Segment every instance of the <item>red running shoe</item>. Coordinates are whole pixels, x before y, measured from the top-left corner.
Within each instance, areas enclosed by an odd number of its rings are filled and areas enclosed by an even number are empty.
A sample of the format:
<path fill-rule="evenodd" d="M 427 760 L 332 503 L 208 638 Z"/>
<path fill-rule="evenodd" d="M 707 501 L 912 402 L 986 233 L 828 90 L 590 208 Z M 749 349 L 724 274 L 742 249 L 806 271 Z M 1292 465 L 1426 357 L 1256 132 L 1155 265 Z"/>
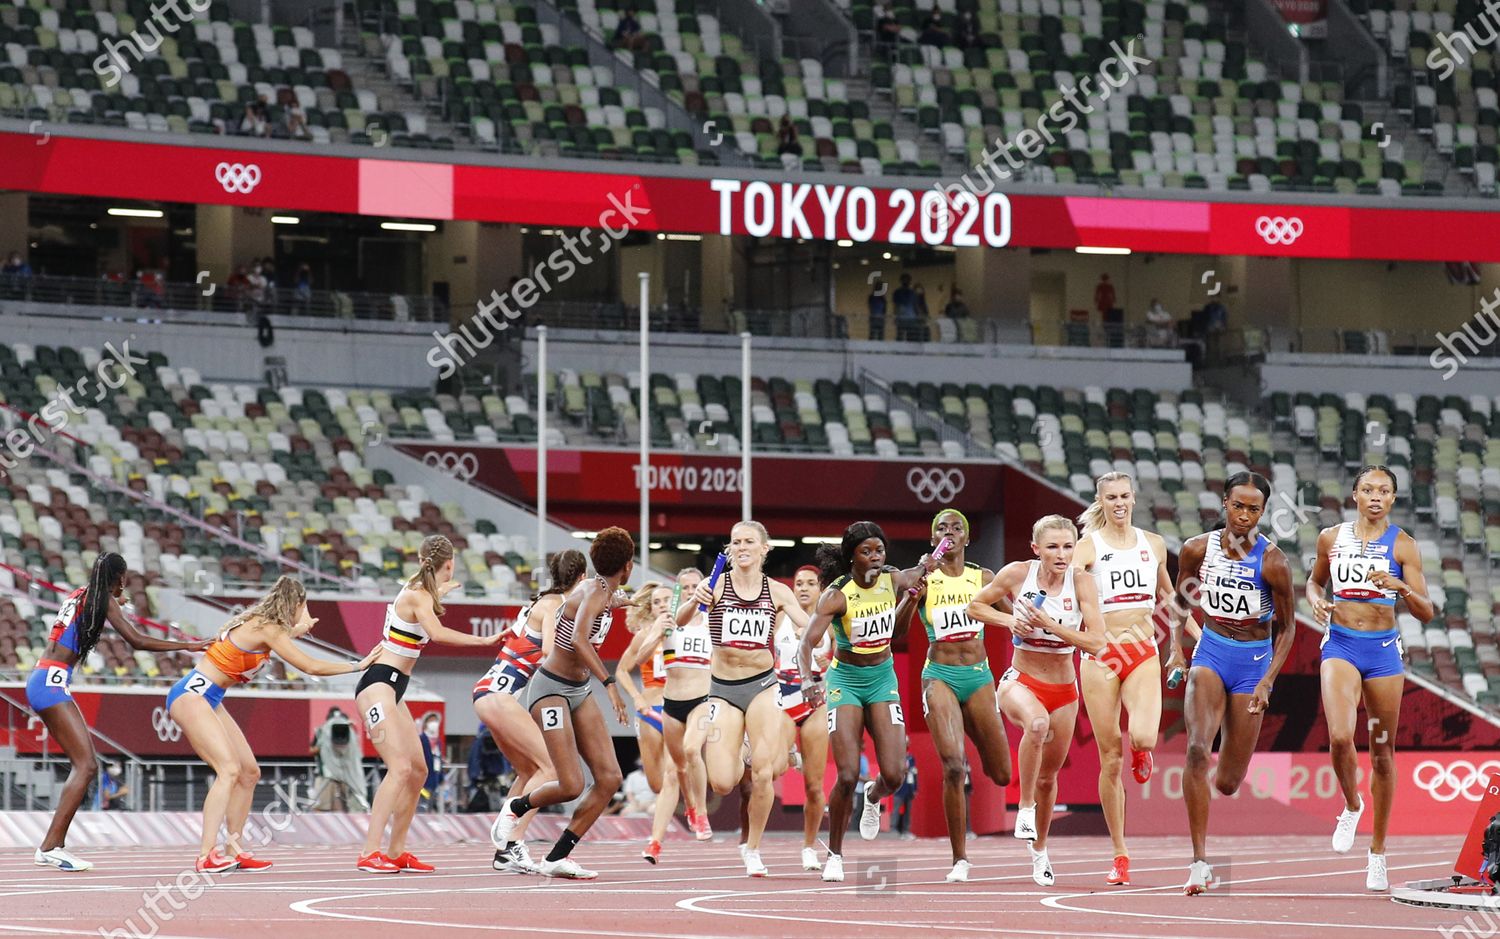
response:
<path fill-rule="evenodd" d="M 658 863 L 662 848 L 661 842 L 653 839 L 651 839 L 647 846 L 642 852 L 643 859 L 649 863 L 654 865 Z"/>
<path fill-rule="evenodd" d="M 359 859 L 357 863 L 357 870 L 366 873 L 389 874 L 399 873 L 401 869 L 380 851 L 375 851 Z"/>
<path fill-rule="evenodd" d="M 689 826 L 698 841 L 712 840 L 713 835 L 712 829 L 706 813 L 697 813 L 689 809 L 687 815 Z"/>
<path fill-rule="evenodd" d="M 242 852 L 234 858 L 239 870 L 254 873 L 263 872 L 273 867 L 273 862 L 254 858 L 249 852 Z"/>
<path fill-rule="evenodd" d="M 1116 856 L 1111 871 L 1107 876 L 1106 881 L 1109 885 L 1130 885 L 1129 860 L 1127 856 Z"/>
<path fill-rule="evenodd" d="M 1131 769 L 1134 779 L 1141 784 L 1145 784 L 1152 776 L 1154 764 L 1152 752 L 1132 749 Z"/>
<path fill-rule="evenodd" d="M 223 856 L 216 847 L 205 857 L 200 857 L 197 861 L 195 867 L 197 873 L 222 873 L 233 869 L 237 866 L 235 860 Z"/>
<path fill-rule="evenodd" d="M 409 852 L 405 852 L 394 858 L 389 858 L 390 863 L 402 872 L 425 873 L 435 872 L 435 867 L 420 861 L 419 859 Z"/>

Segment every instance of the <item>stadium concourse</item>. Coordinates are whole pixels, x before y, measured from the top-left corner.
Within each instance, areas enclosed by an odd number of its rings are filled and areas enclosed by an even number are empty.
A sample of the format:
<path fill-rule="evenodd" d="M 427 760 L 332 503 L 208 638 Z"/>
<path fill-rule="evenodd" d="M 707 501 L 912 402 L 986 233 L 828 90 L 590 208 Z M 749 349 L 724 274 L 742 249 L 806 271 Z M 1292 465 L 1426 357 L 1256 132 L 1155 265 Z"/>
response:
<path fill-rule="evenodd" d="M 837 935 L 1253 936 L 1264 932 L 1489 935 L 1500 850 L 1500 119 L 1493 11 L 1471 0 L 400 0 L 16 1 L 0 5 L 0 852 L 1 932 L 119 936 L 345 935 L 354 929 L 647 936 L 784 936 L 798 922 Z"/>

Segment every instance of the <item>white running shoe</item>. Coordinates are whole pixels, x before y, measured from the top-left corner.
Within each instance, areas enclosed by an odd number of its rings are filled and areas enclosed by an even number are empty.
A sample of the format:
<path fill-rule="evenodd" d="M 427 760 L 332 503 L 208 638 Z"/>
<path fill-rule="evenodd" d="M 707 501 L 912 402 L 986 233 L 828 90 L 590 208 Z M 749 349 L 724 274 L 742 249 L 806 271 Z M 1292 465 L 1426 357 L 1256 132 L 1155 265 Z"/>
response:
<path fill-rule="evenodd" d="M 1385 891 L 1389 889 L 1389 884 L 1385 854 L 1367 853 L 1367 870 L 1366 889 L 1370 891 Z"/>
<path fill-rule="evenodd" d="M 513 840 L 511 836 L 519 820 L 519 816 L 511 809 L 512 799 L 506 798 L 503 803 L 500 811 L 492 825 L 490 833 L 492 844 L 497 850 L 504 851 L 509 843 Z"/>
<path fill-rule="evenodd" d="M 1196 860 L 1190 866 L 1189 877 L 1184 888 L 1185 895 L 1190 896 L 1200 895 L 1208 891 L 1213 882 L 1213 873 L 1212 868 L 1206 861 Z"/>
<path fill-rule="evenodd" d="M 598 875 L 597 873 L 583 868 L 570 858 L 564 858 L 557 861 L 544 860 L 538 864 L 539 872 L 544 876 L 557 878 L 587 880 L 595 879 Z"/>
<path fill-rule="evenodd" d="M 768 874 L 768 870 L 762 861 L 758 851 L 745 851 L 744 857 L 747 873 L 749 877 L 766 877 Z"/>
<path fill-rule="evenodd" d="M 1036 823 L 1036 807 L 1034 803 L 1032 806 L 1018 808 L 1014 833 L 1015 838 L 1023 840 L 1033 841 L 1037 838 Z"/>
<path fill-rule="evenodd" d="M 1028 844 L 1028 849 L 1031 855 L 1032 865 L 1032 876 L 1035 883 L 1040 886 L 1053 886 L 1055 882 L 1055 876 L 1046 851 L 1038 852 Z"/>
<path fill-rule="evenodd" d="M 952 869 L 945 878 L 946 882 L 951 883 L 962 883 L 968 881 L 971 866 L 969 861 L 965 859 L 959 859 L 954 865 Z"/>
<path fill-rule="evenodd" d="M 747 842 L 742 842 L 738 844 L 738 849 L 742 859 L 742 861 L 748 862 L 748 858 L 749 850 Z"/>
<path fill-rule="evenodd" d="M 1332 848 L 1334 852 L 1341 854 L 1348 853 L 1352 848 L 1355 841 L 1357 825 L 1363 813 L 1365 807 L 1361 798 L 1360 807 L 1352 812 L 1346 808 L 1338 815 L 1335 832 L 1332 837 Z"/>
<path fill-rule="evenodd" d="M 807 847 L 803 847 L 801 854 L 801 860 L 803 871 L 818 871 L 821 866 L 817 859 L 817 853 L 815 848 Z"/>
<path fill-rule="evenodd" d="M 507 851 L 496 851 L 492 866 L 494 870 L 510 873 L 527 875 L 539 873 L 539 869 L 530 856 L 525 843 L 517 842 Z"/>
<path fill-rule="evenodd" d="M 79 872 L 91 870 L 94 866 L 92 862 L 78 858 L 61 846 L 44 852 L 40 849 L 35 850 L 34 863 L 40 866 L 52 866 L 66 872 Z"/>
<path fill-rule="evenodd" d="M 843 882 L 845 878 L 841 855 L 830 853 L 823 868 L 822 877 L 823 882 Z"/>
<path fill-rule="evenodd" d="M 859 825 L 860 836 L 865 840 L 874 840 L 879 836 L 880 827 L 881 804 L 879 800 L 870 800 L 869 789 L 873 784 L 873 780 L 868 782 L 862 791 L 863 795 L 863 807 Z"/>

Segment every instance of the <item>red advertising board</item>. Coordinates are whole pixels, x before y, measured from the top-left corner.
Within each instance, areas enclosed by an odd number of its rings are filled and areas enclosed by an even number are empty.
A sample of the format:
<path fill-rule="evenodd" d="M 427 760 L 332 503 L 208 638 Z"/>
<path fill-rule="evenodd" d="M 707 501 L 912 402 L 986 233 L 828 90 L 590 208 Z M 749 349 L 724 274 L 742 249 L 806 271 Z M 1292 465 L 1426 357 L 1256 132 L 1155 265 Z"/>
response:
<path fill-rule="evenodd" d="M 402 217 L 696 233 L 744 234 L 813 240 L 967 247 L 1125 247 L 1140 252 L 1446 261 L 1457 257 L 1478 262 L 1500 262 L 1500 213 L 1482 205 L 1471 211 L 1386 207 L 1386 203 L 1314 206 L 1301 202 L 1231 202 L 992 193 L 981 198 L 964 193 L 947 205 L 936 186 L 912 188 L 701 177 L 656 177 L 637 174 L 469 165 L 157 143 L 0 133 L 0 190 Z M 1281 0 L 1301 9 L 1306 0 Z"/>

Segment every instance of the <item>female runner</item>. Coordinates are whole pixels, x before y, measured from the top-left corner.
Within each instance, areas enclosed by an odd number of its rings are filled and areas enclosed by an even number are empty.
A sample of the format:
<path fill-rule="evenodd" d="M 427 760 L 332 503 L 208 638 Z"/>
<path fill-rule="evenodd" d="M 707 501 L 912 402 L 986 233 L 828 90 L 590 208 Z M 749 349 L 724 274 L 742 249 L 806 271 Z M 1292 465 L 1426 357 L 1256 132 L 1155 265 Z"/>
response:
<path fill-rule="evenodd" d="M 251 748 L 236 721 L 221 704 L 228 685 L 250 681 L 268 662 L 273 652 L 300 672 L 320 677 L 358 673 L 378 657 L 378 647 L 359 662 L 333 662 L 308 656 L 293 641 L 309 632 L 317 621 L 309 616 L 303 584 L 288 576 L 281 576 L 261 600 L 229 621 L 198 664 L 174 684 L 166 698 L 167 714 L 182 728 L 195 753 L 213 770 L 216 778 L 204 800 L 201 851 L 195 867 L 199 873 L 216 873 L 234 869 L 256 872 L 270 868 L 271 862 L 255 859 L 240 844 L 260 772 Z M 227 827 L 226 854 L 217 850 L 220 825 Z M 406 722 L 413 734 L 416 725 Z"/>
<path fill-rule="evenodd" d="M 72 767 L 59 795 L 49 828 L 33 859 L 36 865 L 52 866 L 66 872 L 86 871 L 95 866 L 64 849 L 72 820 L 98 775 L 97 759 L 87 724 L 69 692 L 73 665 L 85 660 L 100 639 L 107 621 L 131 647 L 152 652 L 188 651 L 203 652 L 213 641 L 173 641 L 145 636 L 125 617 L 118 603 L 128 565 L 120 554 L 101 552 L 91 570 L 88 586 L 71 592 L 60 607 L 44 651 L 26 682 L 27 702 L 69 759 Z"/>
<path fill-rule="evenodd" d="M 917 608 L 930 642 L 922 675 L 924 716 L 943 767 L 943 802 L 954 866 L 945 879 L 949 882 L 967 882 L 970 868 L 966 855 L 965 734 L 975 742 L 985 774 L 998 786 L 1008 786 L 1012 774 L 1007 737 L 999 717 L 992 675 L 984 643 L 983 624 L 970 617 L 967 609 L 983 587 L 995 578 L 991 571 L 965 561 L 970 537 L 968 520 L 958 509 L 944 508 L 932 519 L 931 542 L 935 547 L 946 537 L 951 545 L 936 570 L 924 577 L 923 603 Z"/>
<path fill-rule="evenodd" d="M 1076 529 L 1071 519 L 1051 514 L 1034 523 L 1031 548 L 1037 559 L 1008 563 L 975 597 L 968 607 L 969 616 L 977 621 L 1011 628 L 1014 651 L 1011 667 L 1002 675 L 997 690 L 999 704 L 1008 719 L 1024 731 L 1017 749 L 1021 792 L 1014 837 L 1028 840 L 1035 884 L 1051 887 L 1056 880 L 1047 851 L 1047 839 L 1057 791 L 1057 775 L 1066 758 L 1074 732 L 1079 700 L 1072 654 L 1074 645 L 1096 654 L 1104 649 L 1104 627 L 1092 578 L 1075 576 Z M 994 608 L 1002 600 L 1009 600 L 1014 612 L 1006 615 Z"/>
<path fill-rule="evenodd" d="M 751 794 L 746 845 L 743 855 L 749 877 L 764 877 L 768 872 L 759 854 L 760 841 L 774 801 L 773 786 L 778 759 L 783 770 L 786 762 L 784 723 L 778 703 L 774 648 L 774 625 L 781 614 L 802 626 L 806 621 L 791 589 L 764 574 L 764 561 L 770 549 L 768 532 L 760 523 L 746 519 L 733 527 L 729 544 L 730 570 L 713 589 L 701 582 L 689 603 L 677 611 L 677 624 L 689 623 L 700 604 L 707 605 L 713 653 L 707 720 L 709 727 L 705 757 L 709 783 L 722 796 L 737 787 L 746 769 L 741 746 L 748 733 L 750 748 Z"/>
<path fill-rule="evenodd" d="M 779 704 L 790 719 L 785 750 L 795 746 L 799 751 L 804 784 L 804 844 L 801 854 L 803 871 L 818 871 L 821 866 L 816 855 L 816 841 L 825 810 L 826 799 L 823 787 L 827 764 L 829 743 L 826 704 L 813 709 L 804 697 L 802 675 L 797 659 L 803 630 L 783 615 L 775 634 L 778 678 L 780 685 Z M 804 615 L 810 618 L 814 613 L 821 587 L 819 569 L 805 564 L 794 573 L 792 590 Z M 821 676 L 825 673 L 832 654 L 832 638 L 826 635 L 814 651 L 813 666 L 815 673 Z"/>
<path fill-rule="evenodd" d="M 1151 776 L 1162 708 L 1160 660 L 1156 642 L 1154 612 L 1158 602 L 1168 603 L 1173 592 L 1163 537 L 1131 526 L 1135 497 L 1131 476 L 1113 471 L 1097 478 L 1095 500 L 1078 519 L 1083 533 L 1074 555 L 1074 565 L 1094 576 L 1108 646 L 1098 657 L 1084 652 L 1081 670 L 1082 693 L 1100 757 L 1099 794 L 1116 857 L 1105 881 L 1111 885 L 1130 885 L 1129 860 L 1125 839 L 1125 792 L 1121 779 L 1122 761 L 1120 714 L 1122 703 L 1128 715 L 1128 731 L 1132 750 L 1131 769 L 1135 781 L 1144 784 Z"/>
<path fill-rule="evenodd" d="M 445 536 L 435 535 L 425 538 L 418 551 L 419 569 L 387 608 L 382 642 L 377 648 L 379 654 L 356 686 L 356 702 L 369 737 L 388 769 L 372 803 L 369 826 L 357 869 L 366 873 L 392 874 L 404 871 L 426 873 L 435 870 L 405 850 L 405 839 L 429 770 L 415 725 L 399 706 L 422 648 L 431 640 L 446 645 L 493 646 L 505 641 L 503 631 L 486 638 L 442 626 L 443 597 L 461 585 L 453 580 L 454 548 Z M 389 850 L 382 852 L 380 847 L 388 822 L 390 829 Z"/>
<path fill-rule="evenodd" d="M 1346 801 L 1346 809 L 1339 815 L 1332 841 L 1333 850 L 1342 854 L 1352 849 L 1358 822 L 1366 806 L 1360 796 L 1354 737 L 1361 693 L 1369 720 L 1374 828 L 1367 857 L 1367 890 L 1383 891 L 1389 887 L 1384 847 L 1395 787 L 1394 749 L 1404 685 L 1403 651 L 1394 608 L 1398 601 L 1404 602 L 1409 613 L 1425 624 L 1436 614 L 1428 595 L 1419 550 L 1413 538 L 1388 520 L 1398 491 L 1394 474 L 1385 466 L 1367 465 L 1357 473 L 1352 488 L 1358 519 L 1322 531 L 1318 541 L 1316 561 L 1305 590 L 1319 623 L 1328 627 L 1321 648 L 1322 699 L 1330 735 L 1330 755 Z"/>
<path fill-rule="evenodd" d="M 1188 896 L 1203 894 L 1212 885 L 1212 869 L 1205 857 L 1210 798 L 1207 775 L 1214 739 L 1223 731 L 1213 786 L 1225 796 L 1237 793 L 1257 741 L 1274 680 L 1292 648 L 1295 625 L 1295 602 L 1289 565 L 1281 551 L 1256 529 L 1270 495 L 1270 483 L 1261 475 L 1242 471 L 1225 482 L 1225 527 L 1192 538 L 1181 548 L 1169 670 L 1185 665 L 1180 639 L 1181 624 L 1196 607 L 1204 614 L 1203 632 L 1194 652 L 1185 699 L 1185 717 L 1189 738 L 1184 783 L 1194 858 L 1184 890 Z"/>
<path fill-rule="evenodd" d="M 638 589 L 625 620 L 634 636 L 616 666 L 615 677 L 633 703 L 638 717 L 637 736 L 643 771 L 653 792 L 657 794 L 653 818 L 653 835 L 641 856 L 649 863 L 655 864 L 659 858 L 661 837 L 655 833 L 655 820 L 665 814 L 668 822 L 678 803 L 680 790 L 677 766 L 664 751 L 664 700 L 667 680 L 663 637 L 670 617 L 674 590 L 651 580 Z M 643 686 L 638 690 L 631 673 L 638 664 L 641 670 Z"/>
<path fill-rule="evenodd" d="M 527 703 L 533 719 L 540 726 L 557 779 L 503 805 L 491 834 L 495 841 L 509 842 L 519 819 L 533 809 L 579 799 L 569 823 L 539 868 L 545 876 L 573 879 L 594 879 L 598 873 L 583 868 L 568 856 L 608 804 L 623 781 L 612 738 L 588 683 L 591 676 L 604 683 L 618 722 L 627 723 L 627 710 L 616 686 L 616 677 L 608 672 L 597 654 L 612 626 L 614 605 L 625 605 L 616 594 L 632 572 L 635 546 L 630 534 L 615 526 L 599 532 L 588 551 L 596 576 L 583 580 L 567 595 L 559 609 L 549 648 L 529 686 Z M 587 791 L 580 756 L 594 779 Z"/>
<path fill-rule="evenodd" d="M 500 749 L 517 772 L 509 797 L 521 796 L 556 778 L 541 733 L 520 700 L 542 657 L 545 625 L 552 621 L 565 596 L 587 573 L 587 558 L 578 550 L 568 549 L 554 554 L 549 561 L 550 586 L 531 600 L 497 656 L 496 662 L 472 689 L 475 714 L 486 724 Z M 525 833 L 534 812 L 522 819 L 510 836 L 512 841 L 497 844 L 492 866 L 497 870 L 530 874 L 539 872 L 525 844 Z"/>
<path fill-rule="evenodd" d="M 848 527 L 839 546 L 823 545 L 816 554 L 822 579 L 829 584 L 818 600 L 815 614 L 803 635 L 799 651 L 799 665 L 805 681 L 804 693 L 810 706 L 828 705 L 828 724 L 838 777 L 829 797 L 829 853 L 821 878 L 827 882 L 843 881 L 842 846 L 859 771 L 864 729 L 868 728 L 875 747 L 879 773 L 865 785 L 860 837 L 871 841 L 879 835 L 881 800 L 893 793 L 905 777 L 906 733 L 890 642 L 900 636 L 896 627 L 906 625 L 914 599 L 908 593 L 931 561 L 924 555 L 923 565 L 904 571 L 886 568 L 887 544 L 883 531 L 874 522 L 860 521 Z M 814 651 L 832 624 L 836 651 L 826 679 L 814 670 Z"/>

